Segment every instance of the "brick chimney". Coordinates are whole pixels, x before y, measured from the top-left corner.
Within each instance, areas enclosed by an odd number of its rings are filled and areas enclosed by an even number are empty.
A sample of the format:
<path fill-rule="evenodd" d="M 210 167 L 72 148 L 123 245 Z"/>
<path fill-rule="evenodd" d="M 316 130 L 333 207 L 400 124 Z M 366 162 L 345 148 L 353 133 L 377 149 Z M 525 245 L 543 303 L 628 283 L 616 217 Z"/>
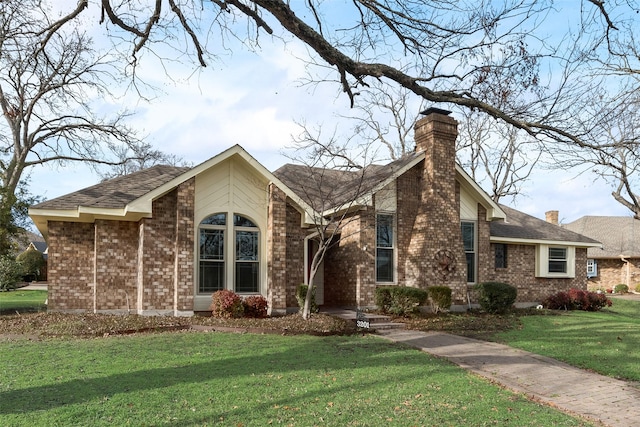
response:
<path fill-rule="evenodd" d="M 559 225 L 559 211 L 557 210 L 552 210 L 545 212 L 546 220 L 548 222 L 555 225 Z"/>
<path fill-rule="evenodd" d="M 426 163 L 427 173 L 437 182 L 443 179 L 450 183 L 454 183 L 455 175 L 455 142 L 458 134 L 457 127 L 457 121 L 449 116 L 450 111 L 440 109 L 432 107 L 420 113 L 425 116 L 418 120 L 414 127 L 414 135 L 417 151 L 424 151 L 426 155 Z"/>
<path fill-rule="evenodd" d="M 455 141 L 457 137 L 457 121 L 449 116 L 449 111 L 433 108 L 429 108 L 421 113 L 424 117 L 420 118 L 413 127 L 417 151 L 424 151 L 425 159 L 421 171 L 415 171 L 421 176 L 416 182 L 415 192 L 412 201 L 404 200 L 403 193 L 408 194 L 409 188 L 399 189 L 398 201 L 399 207 L 412 202 L 414 208 L 398 213 L 399 237 L 408 236 L 408 245 L 404 264 L 400 279 L 408 285 L 423 288 L 437 284 L 449 286 L 453 292 L 454 304 L 466 304 L 466 259 L 461 238 L 459 192 L 456 181 L 455 158 Z M 399 226 L 411 220 L 406 229 Z M 399 186 L 408 185 L 400 182 Z"/>

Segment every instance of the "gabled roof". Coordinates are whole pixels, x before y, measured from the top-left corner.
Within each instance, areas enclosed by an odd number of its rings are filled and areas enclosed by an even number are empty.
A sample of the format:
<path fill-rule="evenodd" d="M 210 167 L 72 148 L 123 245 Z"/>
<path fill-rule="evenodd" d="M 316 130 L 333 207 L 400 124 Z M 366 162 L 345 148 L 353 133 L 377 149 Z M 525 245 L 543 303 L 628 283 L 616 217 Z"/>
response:
<path fill-rule="evenodd" d="M 360 205 L 370 205 L 374 194 L 424 159 L 425 155 L 423 151 L 410 153 L 397 160 L 384 165 L 373 164 L 356 171 L 350 171 L 320 168 L 314 168 L 302 165 L 286 164 L 273 173 L 311 207 L 318 211 L 324 213 L 333 210 L 341 210 Z M 499 207 L 460 166 L 456 164 L 456 178 L 474 198 L 482 202 L 487 209 L 487 220 L 506 217 Z"/>
<path fill-rule="evenodd" d="M 575 221 L 562 226 L 567 229 L 585 235 L 602 242 L 602 249 L 596 248 L 588 250 L 588 257 L 593 258 L 620 258 L 620 256 L 632 258 L 640 258 L 640 221 L 630 216 L 585 216 Z"/>
<path fill-rule="evenodd" d="M 303 165 L 287 164 L 276 170 L 273 174 L 317 212 L 325 213 L 332 210 L 342 210 L 352 206 L 370 204 L 374 193 L 386 186 L 390 182 L 424 159 L 424 153 L 414 152 L 386 165 L 371 164 L 360 170 L 341 170 L 311 167 Z"/>
<path fill-rule="evenodd" d="M 58 198 L 43 202 L 29 208 L 29 214 L 44 237 L 47 235 L 47 220 L 92 222 L 97 218 L 114 218 L 135 221 L 151 215 L 153 201 L 172 190 L 189 179 L 234 156 L 238 156 L 250 165 L 269 182 L 273 182 L 296 204 L 305 212 L 310 212 L 309 207 L 300 198 L 239 145 L 236 145 L 192 168 L 160 165 L 127 175 L 115 178 Z"/>
<path fill-rule="evenodd" d="M 580 247 L 600 247 L 600 243 L 596 240 L 524 213 L 512 208 L 503 205 L 499 205 L 506 214 L 506 220 L 498 221 L 494 221 L 490 223 L 490 241 L 512 243 L 535 244 L 541 243 L 544 244 L 552 244 L 560 242 L 564 244 Z"/>

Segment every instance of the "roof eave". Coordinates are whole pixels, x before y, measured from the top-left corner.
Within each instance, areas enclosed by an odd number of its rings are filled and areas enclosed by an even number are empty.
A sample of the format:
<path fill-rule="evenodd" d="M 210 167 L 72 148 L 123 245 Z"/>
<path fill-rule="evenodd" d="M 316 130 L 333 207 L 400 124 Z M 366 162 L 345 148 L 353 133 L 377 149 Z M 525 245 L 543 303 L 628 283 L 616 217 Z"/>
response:
<path fill-rule="evenodd" d="M 583 248 L 599 248 L 603 246 L 599 243 L 595 242 L 594 243 L 574 241 L 557 240 L 541 239 L 519 238 L 506 237 L 496 236 L 490 236 L 490 242 L 495 243 L 509 243 L 531 245 L 545 244 L 546 245 L 562 245 L 578 247 Z"/>
<path fill-rule="evenodd" d="M 124 208 L 100 208 L 79 206 L 77 209 L 67 209 L 63 210 L 47 209 L 39 209 L 29 208 L 29 214 L 37 228 L 43 237 L 48 238 L 48 222 L 53 221 L 91 223 L 98 219 L 115 219 L 123 221 L 131 221 L 136 222 L 143 218 L 150 217 L 152 212 L 138 212 Z"/>
<path fill-rule="evenodd" d="M 506 214 L 495 201 L 493 201 L 485 191 L 470 177 L 458 163 L 456 163 L 455 167 L 458 179 L 461 185 L 469 192 L 482 202 L 486 209 L 486 217 L 487 221 L 491 221 L 501 219 L 506 219 Z"/>

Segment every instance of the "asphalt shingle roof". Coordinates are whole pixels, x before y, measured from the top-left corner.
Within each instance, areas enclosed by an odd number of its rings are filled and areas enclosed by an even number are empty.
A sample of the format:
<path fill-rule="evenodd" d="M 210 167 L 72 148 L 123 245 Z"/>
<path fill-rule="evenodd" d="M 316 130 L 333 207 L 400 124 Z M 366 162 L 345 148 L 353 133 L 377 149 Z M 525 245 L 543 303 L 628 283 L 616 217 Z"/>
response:
<path fill-rule="evenodd" d="M 81 190 L 37 204 L 32 208 L 37 209 L 65 210 L 76 209 L 80 206 L 99 208 L 123 208 L 129 203 L 157 188 L 189 170 L 191 168 L 163 165 L 158 165 L 131 174 L 111 179 Z"/>
<path fill-rule="evenodd" d="M 602 242 L 603 248 L 592 248 L 588 249 L 588 256 L 591 258 L 619 258 L 621 254 L 626 257 L 640 257 L 640 221 L 632 217 L 616 216 L 585 216 L 575 221 L 562 226 L 567 229 L 585 235 Z"/>
<path fill-rule="evenodd" d="M 312 208 L 320 213 L 330 209 L 344 207 L 356 198 L 364 196 L 371 192 L 375 187 L 386 180 L 399 170 L 421 157 L 421 152 L 414 152 L 386 165 L 370 165 L 363 169 L 352 171 L 310 167 L 305 165 L 287 164 L 276 170 L 273 175 L 281 181 Z"/>
<path fill-rule="evenodd" d="M 506 214 L 506 221 L 501 220 L 490 222 L 490 233 L 492 237 L 498 237 L 522 239 L 541 240 L 574 242 L 590 244 L 596 244 L 598 241 L 578 233 L 550 223 L 501 204 L 500 206 Z"/>

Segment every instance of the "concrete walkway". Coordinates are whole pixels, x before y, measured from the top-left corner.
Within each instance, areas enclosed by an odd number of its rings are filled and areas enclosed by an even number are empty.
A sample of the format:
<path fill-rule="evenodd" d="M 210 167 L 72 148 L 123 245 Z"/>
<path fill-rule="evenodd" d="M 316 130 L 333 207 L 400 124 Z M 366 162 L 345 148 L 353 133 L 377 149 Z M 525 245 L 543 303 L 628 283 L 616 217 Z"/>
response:
<path fill-rule="evenodd" d="M 407 344 L 433 355 L 447 359 L 460 366 L 516 392 L 522 393 L 536 400 L 558 408 L 566 412 L 585 417 L 611 427 L 628 427 L 640 425 L 640 388 L 636 385 L 575 368 L 553 359 L 495 343 L 482 341 L 438 332 L 426 332 L 393 329 L 378 331 L 378 335 L 395 342 Z"/>

